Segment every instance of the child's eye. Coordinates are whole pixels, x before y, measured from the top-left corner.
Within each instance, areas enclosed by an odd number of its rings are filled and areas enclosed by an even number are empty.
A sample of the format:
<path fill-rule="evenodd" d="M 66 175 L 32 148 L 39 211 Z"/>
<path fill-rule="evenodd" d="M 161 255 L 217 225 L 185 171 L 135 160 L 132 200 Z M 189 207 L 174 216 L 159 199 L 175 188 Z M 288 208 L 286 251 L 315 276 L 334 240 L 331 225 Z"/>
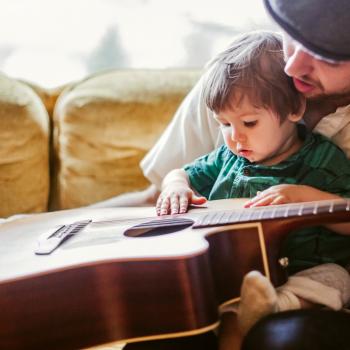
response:
<path fill-rule="evenodd" d="M 244 127 L 245 126 L 249 128 L 250 127 L 254 127 L 257 123 L 257 121 L 248 121 L 250 122 L 246 121 L 242 123 L 244 123 Z"/>

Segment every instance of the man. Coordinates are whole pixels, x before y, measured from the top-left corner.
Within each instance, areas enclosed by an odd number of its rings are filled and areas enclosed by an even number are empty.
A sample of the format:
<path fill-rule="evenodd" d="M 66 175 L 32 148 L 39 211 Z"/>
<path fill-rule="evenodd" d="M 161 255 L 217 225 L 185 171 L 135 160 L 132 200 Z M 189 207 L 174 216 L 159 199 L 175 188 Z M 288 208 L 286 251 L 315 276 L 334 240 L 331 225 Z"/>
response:
<path fill-rule="evenodd" d="M 293 82 L 297 90 L 304 94 L 308 100 L 305 121 L 308 128 L 321 133 L 330 138 L 337 144 L 350 156 L 350 0 L 264 0 L 265 6 L 272 17 L 280 26 L 284 33 L 284 49 L 286 61 L 286 73 L 293 78 Z M 177 112 L 172 122 L 154 147 L 142 161 L 141 166 L 145 175 L 153 183 L 152 187 L 143 192 L 113 199 L 98 205 L 141 205 L 155 200 L 161 180 L 169 170 L 179 167 L 200 155 L 207 153 L 222 143 L 218 126 L 202 99 L 203 76 L 184 101 Z M 222 333 L 220 340 L 221 347 L 234 349 L 232 344 L 235 340 L 232 325 L 235 321 L 233 315 L 228 314 L 223 317 L 230 322 L 223 322 Z M 149 349 L 170 349 L 158 342 L 156 348 L 153 343 Z M 193 349 L 198 348 L 193 341 Z M 140 349 L 147 349 L 140 344 Z M 186 349 L 180 345 L 178 349 Z"/>

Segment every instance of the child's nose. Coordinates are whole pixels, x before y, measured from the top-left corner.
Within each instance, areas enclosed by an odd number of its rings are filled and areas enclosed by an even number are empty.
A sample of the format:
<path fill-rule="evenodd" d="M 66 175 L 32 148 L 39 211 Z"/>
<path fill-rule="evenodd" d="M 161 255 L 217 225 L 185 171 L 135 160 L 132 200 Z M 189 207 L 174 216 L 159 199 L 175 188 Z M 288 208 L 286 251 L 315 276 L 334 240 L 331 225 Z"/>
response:
<path fill-rule="evenodd" d="M 232 128 L 232 132 L 231 137 L 232 141 L 237 142 L 242 142 L 246 140 L 246 138 L 245 134 L 241 132 L 241 131 L 236 128 Z"/>

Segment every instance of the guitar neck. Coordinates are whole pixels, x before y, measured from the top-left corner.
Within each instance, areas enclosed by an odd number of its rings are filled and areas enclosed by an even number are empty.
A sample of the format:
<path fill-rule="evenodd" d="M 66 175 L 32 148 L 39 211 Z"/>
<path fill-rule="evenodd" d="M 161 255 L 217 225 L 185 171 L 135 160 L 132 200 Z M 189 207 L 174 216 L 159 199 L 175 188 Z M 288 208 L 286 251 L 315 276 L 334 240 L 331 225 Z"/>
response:
<path fill-rule="evenodd" d="M 222 225 L 230 224 L 269 220 L 283 219 L 300 217 L 301 218 L 313 216 L 318 217 L 322 214 L 330 214 L 350 211 L 350 199 L 338 199 L 336 200 L 316 201 L 312 202 L 296 203 L 271 206 L 250 208 L 246 208 L 238 210 L 227 210 L 213 211 L 197 216 L 193 228 L 198 228 Z"/>

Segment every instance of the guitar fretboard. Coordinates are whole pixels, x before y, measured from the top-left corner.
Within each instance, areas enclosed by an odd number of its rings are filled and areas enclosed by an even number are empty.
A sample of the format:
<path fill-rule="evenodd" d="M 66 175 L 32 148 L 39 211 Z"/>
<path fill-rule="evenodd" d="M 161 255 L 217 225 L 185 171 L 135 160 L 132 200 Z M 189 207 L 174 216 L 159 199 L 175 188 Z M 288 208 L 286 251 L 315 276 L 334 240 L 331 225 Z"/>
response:
<path fill-rule="evenodd" d="M 193 228 L 198 228 L 238 223 L 286 218 L 311 215 L 318 215 L 324 213 L 329 213 L 350 211 L 350 199 L 340 199 L 338 200 L 299 203 L 291 204 L 278 205 L 270 207 L 263 207 L 249 208 L 238 210 L 213 211 L 197 217 L 193 226 Z"/>

